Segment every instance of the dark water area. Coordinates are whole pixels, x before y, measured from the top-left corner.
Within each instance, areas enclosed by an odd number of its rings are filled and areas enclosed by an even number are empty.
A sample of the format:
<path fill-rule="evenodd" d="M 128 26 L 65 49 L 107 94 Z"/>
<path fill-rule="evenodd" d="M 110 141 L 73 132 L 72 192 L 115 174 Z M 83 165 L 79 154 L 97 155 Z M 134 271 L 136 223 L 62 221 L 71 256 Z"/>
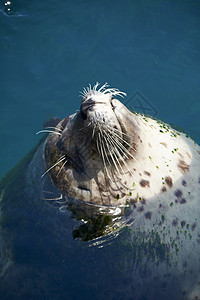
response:
<path fill-rule="evenodd" d="M 98 80 L 101 84 L 108 82 L 111 86 L 126 92 L 128 96 L 123 101 L 131 109 L 154 116 L 185 130 L 198 144 L 200 141 L 200 2 L 191 0 L 113 1 L 54 1 L 19 1 L 0 1 L 0 138 L 1 142 L 0 153 L 0 173 L 1 177 L 29 152 L 40 139 L 35 133 L 43 128 L 43 122 L 54 117 L 63 118 L 79 109 L 81 99 L 79 92 L 90 83 L 95 84 Z M 36 233 L 35 241 L 29 233 L 39 228 L 33 224 L 19 237 L 15 237 L 26 241 L 27 248 L 21 249 L 19 243 L 15 254 L 17 263 L 21 265 L 24 277 L 16 276 L 16 298 L 9 291 L 9 282 L 15 281 L 12 277 L 7 281 L 8 286 L 4 286 L 4 299 L 108 299 L 124 299 L 124 293 L 116 295 L 121 286 L 125 292 L 127 283 L 130 279 L 126 269 L 133 264 L 122 235 L 115 244 L 111 240 L 112 247 L 106 246 L 96 252 L 94 247 L 89 248 L 89 244 L 72 239 L 71 232 L 73 225 L 69 219 L 65 235 L 57 241 L 53 234 L 49 238 L 43 239 L 49 231 L 52 222 L 49 215 L 47 232 Z M 29 281 L 25 280 L 27 271 L 24 265 L 31 265 L 35 288 L 30 284 L 30 294 L 27 294 Z M 60 240 L 65 247 L 60 250 Z M 18 295 L 17 286 L 22 285 L 26 285 L 20 288 Z M 116 285 L 116 292 L 109 293 L 109 289 L 114 290 Z M 21 225 L 14 230 L 21 230 Z M 31 213 L 25 209 L 23 213 Z M 99 278 L 99 282 L 92 279 Z M 30 219 L 34 221 L 35 215 Z M 130 295 L 129 299 L 135 299 Z M 140 300 L 146 300 L 145 296 Z M 115 263 L 115 258 L 119 263 Z"/>
<path fill-rule="evenodd" d="M 0 175 L 2 175 L 18 162 L 35 144 L 38 139 L 34 133 L 42 128 L 44 121 L 52 117 L 63 118 L 79 109 L 80 103 L 79 91 L 90 83 L 93 84 L 97 81 L 103 84 L 107 82 L 112 86 L 127 92 L 127 100 L 136 92 L 141 93 L 156 110 L 157 117 L 174 124 L 184 129 L 199 143 L 199 133 L 200 87 L 199 83 L 200 73 L 200 1 L 47 1 L 12 1 L 9 12 L 5 2 L 1 0 L 0 9 L 0 53 L 1 63 L 0 80 L 1 108 L 0 112 L 1 156 L 1 162 Z M 131 99 L 133 109 L 138 106 L 137 99 Z M 154 111 L 145 111 L 152 115 Z"/>

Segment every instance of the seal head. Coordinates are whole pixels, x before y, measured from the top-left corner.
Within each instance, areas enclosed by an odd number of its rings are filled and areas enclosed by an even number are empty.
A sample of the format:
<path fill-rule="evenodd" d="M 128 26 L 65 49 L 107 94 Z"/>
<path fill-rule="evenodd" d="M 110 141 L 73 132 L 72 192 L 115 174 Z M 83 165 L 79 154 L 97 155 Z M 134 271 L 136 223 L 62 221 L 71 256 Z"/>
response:
<path fill-rule="evenodd" d="M 83 97 L 79 111 L 75 114 L 64 119 L 57 125 L 54 131 L 47 139 L 44 154 L 44 158 L 47 171 L 56 187 L 69 198 L 77 199 L 94 205 L 107 206 L 127 205 L 127 201 L 133 203 L 155 199 L 164 195 L 164 199 L 171 198 L 175 190 L 175 183 L 179 181 L 188 181 L 187 175 L 193 177 L 197 170 L 193 170 L 194 162 L 199 151 L 193 146 L 194 142 L 183 133 L 178 132 L 167 124 L 140 114 L 130 112 L 116 97 L 126 95 L 117 89 L 104 85 L 98 89 L 98 83 L 93 88 L 90 86 L 82 92 Z M 152 201 L 155 205 L 157 202 Z"/>
<path fill-rule="evenodd" d="M 91 86 L 83 90 L 80 109 L 77 113 L 62 120 L 55 128 L 55 132 L 47 138 L 44 154 L 44 158 L 47 170 L 52 180 L 57 187 L 68 196 L 77 199 L 99 205 L 115 205 L 120 203 L 124 203 L 124 197 L 127 193 L 127 182 L 132 176 L 133 171 L 129 168 L 129 161 L 136 159 L 139 148 L 138 141 L 140 132 L 137 120 L 131 112 L 119 101 L 114 97 L 119 96 L 124 97 L 125 93 L 113 88 L 108 88 L 107 83 L 98 89 L 98 83 L 92 88 Z"/>

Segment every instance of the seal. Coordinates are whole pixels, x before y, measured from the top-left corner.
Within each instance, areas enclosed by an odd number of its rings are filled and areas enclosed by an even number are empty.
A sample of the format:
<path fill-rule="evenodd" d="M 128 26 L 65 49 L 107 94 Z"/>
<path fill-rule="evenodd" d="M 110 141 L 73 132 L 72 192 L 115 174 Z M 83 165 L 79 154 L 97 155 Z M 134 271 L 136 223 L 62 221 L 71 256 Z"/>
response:
<path fill-rule="evenodd" d="M 50 133 L 12 170 L 0 180 L 0 293 L 2 299 L 26 298 L 36 299 L 40 298 L 51 299 L 78 299 L 81 293 L 83 300 L 90 298 L 99 300 L 107 298 L 128 300 L 155 299 L 189 300 L 200 299 L 200 225 L 199 221 L 200 209 L 200 147 L 184 133 L 176 130 L 162 122 L 140 114 L 131 112 L 115 97 L 126 95 L 117 89 L 96 85 L 83 90 L 81 106 L 78 112 L 60 121 L 46 122 L 46 128 L 40 132 Z"/>
<path fill-rule="evenodd" d="M 93 88 L 90 86 L 82 92 L 83 97 L 80 109 L 77 113 L 62 120 L 55 128 L 46 141 L 44 156 L 46 171 L 55 185 L 67 196 L 97 205 L 112 206 L 124 205 L 128 202 L 136 202 L 140 199 L 149 199 L 164 194 L 172 194 L 174 184 L 182 179 L 187 182 L 189 174 L 194 174 L 189 177 L 193 178 L 196 173 L 196 182 L 198 182 L 199 154 L 199 147 L 183 133 L 178 132 L 166 124 L 140 114 L 130 112 L 115 96 L 125 96 L 126 94 L 114 88 L 108 88 L 107 83 L 98 89 L 98 82 Z M 195 159 L 198 163 L 194 164 Z"/>

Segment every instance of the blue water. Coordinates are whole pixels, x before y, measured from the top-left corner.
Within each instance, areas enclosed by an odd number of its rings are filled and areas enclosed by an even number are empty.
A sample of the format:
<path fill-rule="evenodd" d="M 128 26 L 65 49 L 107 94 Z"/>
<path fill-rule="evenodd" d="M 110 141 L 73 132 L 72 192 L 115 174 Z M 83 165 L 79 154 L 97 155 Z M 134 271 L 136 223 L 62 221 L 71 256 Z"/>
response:
<path fill-rule="evenodd" d="M 79 109 L 80 103 L 79 91 L 90 83 L 94 84 L 97 80 L 102 83 L 108 82 L 111 86 L 127 92 L 127 98 L 123 100 L 129 108 L 150 114 L 186 130 L 200 144 L 200 2 L 196 0 L 162 0 L 86 1 L 68 1 L 64 0 L 36 1 L 22 1 L 18 0 L 6 5 L 7 1 L 0 1 L 0 137 L 1 142 L 0 153 L 0 177 L 17 163 L 37 142 L 39 138 L 35 133 L 43 128 L 43 122 L 53 117 L 63 118 Z M 89 252 L 83 247 L 83 253 L 75 246 L 77 252 L 78 260 L 75 254 L 69 251 L 70 257 L 66 255 L 59 265 L 53 262 L 55 253 L 51 253 L 51 244 L 49 244 L 51 263 L 34 251 L 36 260 L 40 262 L 43 269 L 48 265 L 47 273 L 52 275 L 52 299 L 56 299 L 57 288 L 59 292 L 58 299 L 81 299 L 81 287 L 84 287 L 84 298 L 95 299 L 97 293 L 101 287 L 91 281 L 87 291 L 87 283 L 92 280 L 92 273 L 85 274 L 85 264 L 88 269 L 97 273 L 102 258 L 107 255 L 108 269 L 107 278 L 113 275 L 109 257 L 112 257 L 112 251 L 108 248 L 97 260 L 96 253 L 90 258 L 83 255 Z M 75 279 L 76 272 L 83 281 L 79 291 Z M 103 289 L 107 285 L 102 272 L 101 279 Z M 60 273 L 58 268 L 62 269 L 63 264 L 68 267 Z M 59 244 L 54 247 L 59 255 Z M 108 295 L 102 290 L 99 295 Z M 37 286 L 33 295 L 37 296 Z M 51 294 L 50 289 L 47 295 L 46 300 Z M 125 283 L 116 281 L 116 285 Z M 24 264 L 28 261 L 24 256 Z M 46 235 L 41 232 L 41 238 Z M 101 265 L 104 272 L 105 265 Z M 64 275 L 65 282 L 61 282 Z M 34 265 L 34 257 L 28 257 L 33 260 Z M 123 257 L 123 252 L 118 255 Z M 37 277 L 37 272 L 32 276 Z M 74 272 L 75 276 L 69 276 Z M 81 263 L 81 268 L 78 272 Z"/>
<path fill-rule="evenodd" d="M 200 2 L 188 0 L 183 1 L 127 1 L 54 1 L 20 1 L 13 1 L 9 13 L 3 0 L 0 5 L 0 99 L 1 103 L 0 116 L 0 138 L 1 142 L 0 153 L 0 175 L 2 175 L 17 163 L 35 144 L 38 138 L 35 134 L 43 126 L 43 122 L 52 117 L 62 118 L 72 113 L 79 108 L 80 102 L 79 91 L 89 83 L 94 84 L 97 80 L 101 83 L 107 82 L 112 86 L 127 92 L 128 98 L 138 91 L 156 108 L 157 117 L 183 128 L 198 142 L 200 142 L 200 35 Z"/>

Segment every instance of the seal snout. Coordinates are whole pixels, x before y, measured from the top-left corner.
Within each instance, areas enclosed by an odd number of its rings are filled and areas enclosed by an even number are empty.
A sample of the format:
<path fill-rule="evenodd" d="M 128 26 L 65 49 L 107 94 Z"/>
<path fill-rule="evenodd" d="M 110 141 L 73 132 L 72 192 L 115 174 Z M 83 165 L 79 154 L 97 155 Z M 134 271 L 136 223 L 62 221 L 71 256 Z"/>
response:
<path fill-rule="evenodd" d="M 91 109 L 95 104 L 95 102 L 92 98 L 88 98 L 90 99 L 87 99 L 83 101 L 82 102 L 80 109 L 80 112 L 84 120 L 85 119 L 87 118 L 87 111 Z"/>

